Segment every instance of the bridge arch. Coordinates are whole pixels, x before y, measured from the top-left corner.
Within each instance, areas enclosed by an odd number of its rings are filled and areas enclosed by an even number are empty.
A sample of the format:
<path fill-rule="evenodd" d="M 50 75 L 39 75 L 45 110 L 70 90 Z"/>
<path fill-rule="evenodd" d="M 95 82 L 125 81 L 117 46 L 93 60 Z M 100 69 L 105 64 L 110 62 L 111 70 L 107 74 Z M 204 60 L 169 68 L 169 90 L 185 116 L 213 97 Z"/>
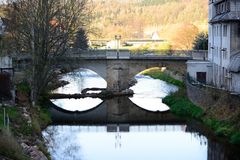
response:
<path fill-rule="evenodd" d="M 92 59 L 94 60 L 82 60 L 74 59 L 76 60 L 72 60 L 72 64 L 71 65 L 75 68 L 79 68 L 88 69 L 96 73 L 101 77 L 106 80 L 107 78 L 106 67 L 107 63 L 106 61 L 98 60 Z"/>
<path fill-rule="evenodd" d="M 107 88 L 107 84 L 106 75 L 101 73 L 100 71 L 95 68 L 90 66 L 86 67 L 88 68 L 82 67 L 81 67 L 73 71 L 73 72 L 77 72 L 81 73 L 79 75 L 79 77 L 76 74 L 76 78 L 83 78 L 83 79 L 85 78 L 86 79 L 88 77 L 94 77 L 100 80 L 101 80 L 101 84 L 99 87 L 99 82 L 98 80 L 98 84 L 94 84 L 97 85 L 93 87 L 106 88 Z M 103 84 L 103 81 L 105 81 L 105 84 Z"/>

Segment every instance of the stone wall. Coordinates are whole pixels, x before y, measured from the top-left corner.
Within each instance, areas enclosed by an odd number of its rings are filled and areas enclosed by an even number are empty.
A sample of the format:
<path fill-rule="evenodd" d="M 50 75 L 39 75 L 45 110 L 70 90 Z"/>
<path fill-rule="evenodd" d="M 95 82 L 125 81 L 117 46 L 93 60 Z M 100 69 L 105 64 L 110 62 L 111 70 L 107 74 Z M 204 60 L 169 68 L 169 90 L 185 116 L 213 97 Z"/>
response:
<path fill-rule="evenodd" d="M 187 81 L 186 80 L 187 94 L 188 98 L 195 104 L 199 106 L 203 107 L 203 109 L 205 109 L 209 107 L 214 105 L 219 97 L 220 93 L 214 89 L 205 87 L 197 86 L 191 84 Z"/>
<path fill-rule="evenodd" d="M 165 73 L 171 77 L 175 79 L 183 82 L 185 78 L 185 75 L 171 71 L 172 70 L 166 70 Z"/>
<path fill-rule="evenodd" d="M 236 95 L 232 95 L 228 92 L 223 90 L 220 90 L 215 88 L 211 88 L 207 86 L 193 85 L 188 82 L 186 82 L 188 98 L 195 104 L 202 108 L 206 111 L 206 114 L 212 118 L 220 120 L 234 119 L 238 119 L 238 118 L 240 114 L 240 96 Z"/>
<path fill-rule="evenodd" d="M 234 94 L 235 93 L 240 94 L 240 73 L 232 73 L 232 80 L 231 84 L 232 82 L 231 87 L 232 87 L 231 90 Z"/>

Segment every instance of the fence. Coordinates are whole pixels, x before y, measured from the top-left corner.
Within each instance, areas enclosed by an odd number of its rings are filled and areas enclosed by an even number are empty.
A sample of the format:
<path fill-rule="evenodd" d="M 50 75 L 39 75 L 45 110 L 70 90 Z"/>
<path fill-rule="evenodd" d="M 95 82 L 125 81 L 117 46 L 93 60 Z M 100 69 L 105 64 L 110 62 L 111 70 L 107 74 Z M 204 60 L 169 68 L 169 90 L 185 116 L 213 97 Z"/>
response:
<path fill-rule="evenodd" d="M 127 54 L 127 57 L 138 57 L 164 56 L 172 56 L 191 57 L 197 60 L 206 60 L 208 51 L 206 50 L 167 50 L 169 51 L 164 50 L 160 51 L 149 50 L 143 51 L 145 52 L 140 51 L 132 53 L 130 50 L 119 50 L 119 57 L 123 57 L 125 58 Z M 116 54 L 114 57 L 117 57 L 117 54 L 118 50 L 110 49 L 112 50 L 107 49 L 97 50 L 84 50 L 76 49 L 77 48 L 69 50 L 70 55 L 77 55 L 80 57 L 89 57 L 91 56 L 100 58 L 107 57 L 113 57 L 109 55 L 111 52 L 111 55 Z"/>
<path fill-rule="evenodd" d="M 7 108 L 3 107 L 3 127 L 8 129 L 9 131 L 9 126 L 10 122 L 8 113 L 6 113 L 6 109 Z M 3 106 L 2 103 L 1 105 Z"/>

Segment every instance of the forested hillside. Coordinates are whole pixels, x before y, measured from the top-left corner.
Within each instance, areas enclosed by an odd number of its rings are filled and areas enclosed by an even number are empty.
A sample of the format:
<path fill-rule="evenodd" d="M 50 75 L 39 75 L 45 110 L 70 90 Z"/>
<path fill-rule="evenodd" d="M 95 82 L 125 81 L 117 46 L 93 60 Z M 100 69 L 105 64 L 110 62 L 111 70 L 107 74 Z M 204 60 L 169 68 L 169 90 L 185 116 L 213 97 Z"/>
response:
<path fill-rule="evenodd" d="M 193 31 L 194 36 L 199 32 L 203 31 L 207 31 L 207 22 L 208 0 L 94 0 L 94 10 L 96 19 L 93 23 L 94 27 L 98 28 L 97 36 L 92 38 L 110 39 L 114 38 L 114 35 L 118 34 L 122 35 L 123 39 L 135 39 L 150 38 L 153 32 L 158 32 L 159 36 L 164 39 L 171 41 L 176 41 L 178 38 L 178 36 L 183 36 L 187 31 L 183 31 L 186 27 L 189 31 Z"/>

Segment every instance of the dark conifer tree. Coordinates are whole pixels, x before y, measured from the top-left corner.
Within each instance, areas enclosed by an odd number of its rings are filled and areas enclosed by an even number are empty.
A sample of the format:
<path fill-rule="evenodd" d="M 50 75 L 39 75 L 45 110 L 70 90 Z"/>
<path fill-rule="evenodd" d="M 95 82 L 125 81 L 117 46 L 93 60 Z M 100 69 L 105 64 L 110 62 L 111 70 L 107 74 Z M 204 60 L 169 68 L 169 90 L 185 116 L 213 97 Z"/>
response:
<path fill-rule="evenodd" d="M 208 35 L 209 34 L 205 33 L 202 32 L 198 34 L 195 39 L 193 43 L 193 49 L 196 50 L 208 50 Z"/>
<path fill-rule="evenodd" d="M 88 38 L 85 30 L 81 28 L 81 29 L 78 30 L 76 34 L 76 38 L 74 44 L 74 48 L 79 48 L 83 50 L 87 50 L 89 46 L 88 43 Z"/>

